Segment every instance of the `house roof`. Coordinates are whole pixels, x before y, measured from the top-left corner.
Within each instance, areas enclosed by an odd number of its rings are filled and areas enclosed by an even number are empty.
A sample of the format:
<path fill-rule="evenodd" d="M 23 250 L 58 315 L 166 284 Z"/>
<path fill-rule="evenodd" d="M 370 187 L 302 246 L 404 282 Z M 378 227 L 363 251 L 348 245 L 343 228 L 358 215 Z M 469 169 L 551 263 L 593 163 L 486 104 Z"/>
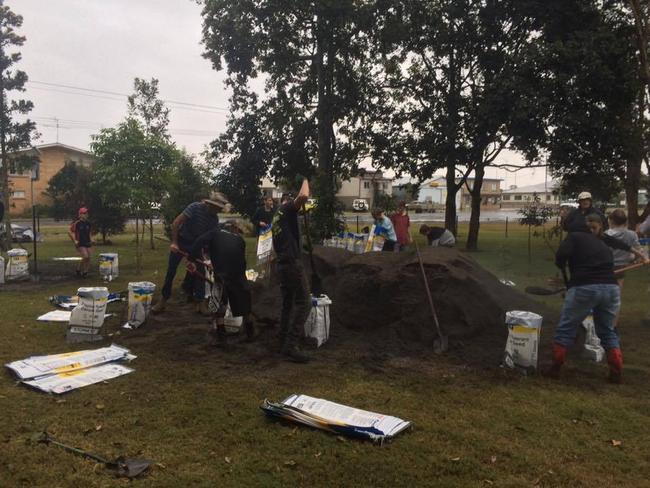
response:
<path fill-rule="evenodd" d="M 54 148 L 58 148 L 63 149 L 69 151 L 87 155 L 91 155 L 92 153 L 86 150 L 72 146 L 60 143 L 50 143 L 46 144 L 35 145 L 28 148 L 22 149 L 16 152 L 18 153 L 27 152 L 35 150 L 38 152 L 49 149 Z"/>
<path fill-rule="evenodd" d="M 552 180 L 547 183 L 541 183 L 519 187 L 511 189 L 503 190 L 503 194 L 516 194 L 523 193 L 521 194 L 536 193 L 545 193 L 546 189 L 551 192 L 559 187 L 559 181 Z"/>

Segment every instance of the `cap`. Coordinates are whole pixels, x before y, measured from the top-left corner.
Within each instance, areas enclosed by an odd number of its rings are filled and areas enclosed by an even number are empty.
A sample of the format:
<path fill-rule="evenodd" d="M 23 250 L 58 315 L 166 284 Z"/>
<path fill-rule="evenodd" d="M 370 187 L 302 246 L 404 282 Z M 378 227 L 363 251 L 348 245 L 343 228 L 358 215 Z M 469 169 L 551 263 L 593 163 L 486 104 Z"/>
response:
<path fill-rule="evenodd" d="M 209 199 L 204 199 L 203 202 L 207 204 L 215 206 L 221 209 L 225 208 L 229 203 L 227 197 L 223 193 L 219 192 L 212 192 Z"/>
<path fill-rule="evenodd" d="M 88 209 L 85 207 L 81 207 L 78 211 L 78 215 L 81 216 L 83 214 L 88 214 Z"/>
<path fill-rule="evenodd" d="M 581 200 L 592 199 L 592 196 L 590 192 L 581 192 L 578 196 L 577 200 L 579 201 Z"/>

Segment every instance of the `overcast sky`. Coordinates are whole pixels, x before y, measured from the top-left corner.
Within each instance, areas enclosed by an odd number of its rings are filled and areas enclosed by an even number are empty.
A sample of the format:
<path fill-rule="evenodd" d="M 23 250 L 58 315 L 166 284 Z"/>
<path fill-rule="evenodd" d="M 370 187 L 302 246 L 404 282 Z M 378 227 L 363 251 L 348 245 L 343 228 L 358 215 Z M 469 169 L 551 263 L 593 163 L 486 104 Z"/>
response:
<path fill-rule="evenodd" d="M 200 7 L 193 0 L 5 0 L 12 10 L 25 18 L 20 33 L 28 38 L 22 49 L 23 59 L 19 65 L 28 75 L 27 97 L 36 105 L 31 117 L 37 121 L 41 138 L 37 143 L 57 142 L 57 118 L 59 142 L 87 149 L 91 135 L 103 127 L 110 127 L 123 119 L 126 113 L 126 97 L 118 94 L 131 94 L 134 78 L 158 78 L 161 96 L 165 100 L 200 106 L 169 104 L 171 111 L 170 133 L 177 144 L 197 154 L 224 129 L 227 117 L 228 95 L 223 85 L 224 75 L 213 70 L 209 61 L 202 57 Z M 505 186 L 513 184 L 520 186 L 544 181 L 544 169 L 522 171 L 515 175 L 491 168 L 486 176 L 505 178 Z M 501 162 L 519 162 L 517 155 L 505 154 Z M 95 90 L 112 93 L 99 93 L 88 90 Z"/>

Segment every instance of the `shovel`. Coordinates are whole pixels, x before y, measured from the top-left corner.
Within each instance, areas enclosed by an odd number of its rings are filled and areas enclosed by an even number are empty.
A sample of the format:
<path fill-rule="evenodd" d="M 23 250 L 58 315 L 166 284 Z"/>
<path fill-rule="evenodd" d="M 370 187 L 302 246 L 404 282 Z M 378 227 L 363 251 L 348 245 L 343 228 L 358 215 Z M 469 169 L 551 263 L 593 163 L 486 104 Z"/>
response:
<path fill-rule="evenodd" d="M 32 438 L 33 442 L 43 443 L 49 445 L 51 444 L 62 448 L 68 451 L 103 464 L 107 468 L 113 470 L 117 476 L 121 477 L 134 478 L 144 473 L 150 467 L 153 462 L 146 459 L 136 459 L 126 458 L 121 456 L 112 461 L 106 459 L 98 455 L 62 443 L 54 439 L 45 431 L 34 434 Z"/>
<path fill-rule="evenodd" d="M 565 287 L 555 289 L 551 289 L 537 286 L 530 286 L 525 288 L 525 292 L 529 294 L 538 295 L 544 296 L 557 294 L 566 291 L 568 288 L 568 280 L 566 276 L 566 271 L 562 270 L 565 283 Z M 647 263 L 637 263 L 614 271 L 615 275 L 619 274 L 639 268 L 647 265 Z"/>
<path fill-rule="evenodd" d="M 443 335 L 433 301 L 423 263 L 417 240 L 411 239 L 415 244 L 420 268 L 424 282 L 426 292 L 429 304 L 436 328 L 438 337 L 434 342 L 434 352 L 437 354 L 442 354 L 448 350 L 448 336 Z"/>
<path fill-rule="evenodd" d="M 323 290 L 322 285 L 322 281 L 315 268 L 313 256 L 313 248 L 310 233 L 308 218 L 308 213 L 303 204 L 303 214 L 305 230 L 310 260 L 311 270 L 311 291 L 313 297 L 318 297 L 322 295 Z"/>

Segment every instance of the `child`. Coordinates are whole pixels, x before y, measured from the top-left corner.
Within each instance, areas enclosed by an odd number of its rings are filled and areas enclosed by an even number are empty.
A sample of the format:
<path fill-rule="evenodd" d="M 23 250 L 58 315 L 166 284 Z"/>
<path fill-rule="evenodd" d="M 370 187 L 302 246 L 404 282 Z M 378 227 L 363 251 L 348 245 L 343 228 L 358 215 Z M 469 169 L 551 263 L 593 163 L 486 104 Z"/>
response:
<path fill-rule="evenodd" d="M 91 224 L 88 220 L 88 209 L 85 207 L 81 207 L 78 212 L 78 219 L 71 224 L 68 235 L 74 243 L 76 248 L 82 259 L 77 268 L 76 271 L 77 276 L 87 277 L 89 270 L 92 244 L 91 233 Z"/>
<path fill-rule="evenodd" d="M 381 208 L 374 208 L 371 213 L 372 217 L 374 218 L 375 230 L 375 235 L 380 235 L 385 238 L 385 242 L 382 251 L 387 251 L 391 252 L 395 251 L 395 246 L 397 242 L 397 237 L 391 220 L 384 215 L 384 210 Z"/>
<path fill-rule="evenodd" d="M 397 210 L 391 217 L 391 221 L 395 230 L 397 240 L 396 251 L 406 251 L 411 242 L 411 239 L 409 230 L 410 224 L 410 219 L 406 211 L 406 204 L 402 200 L 398 205 Z"/>
<path fill-rule="evenodd" d="M 427 237 L 428 245 L 434 247 L 442 246 L 443 247 L 454 247 L 456 242 L 454 235 L 447 229 L 440 227 L 430 227 L 424 224 L 420 228 L 419 233 Z"/>

